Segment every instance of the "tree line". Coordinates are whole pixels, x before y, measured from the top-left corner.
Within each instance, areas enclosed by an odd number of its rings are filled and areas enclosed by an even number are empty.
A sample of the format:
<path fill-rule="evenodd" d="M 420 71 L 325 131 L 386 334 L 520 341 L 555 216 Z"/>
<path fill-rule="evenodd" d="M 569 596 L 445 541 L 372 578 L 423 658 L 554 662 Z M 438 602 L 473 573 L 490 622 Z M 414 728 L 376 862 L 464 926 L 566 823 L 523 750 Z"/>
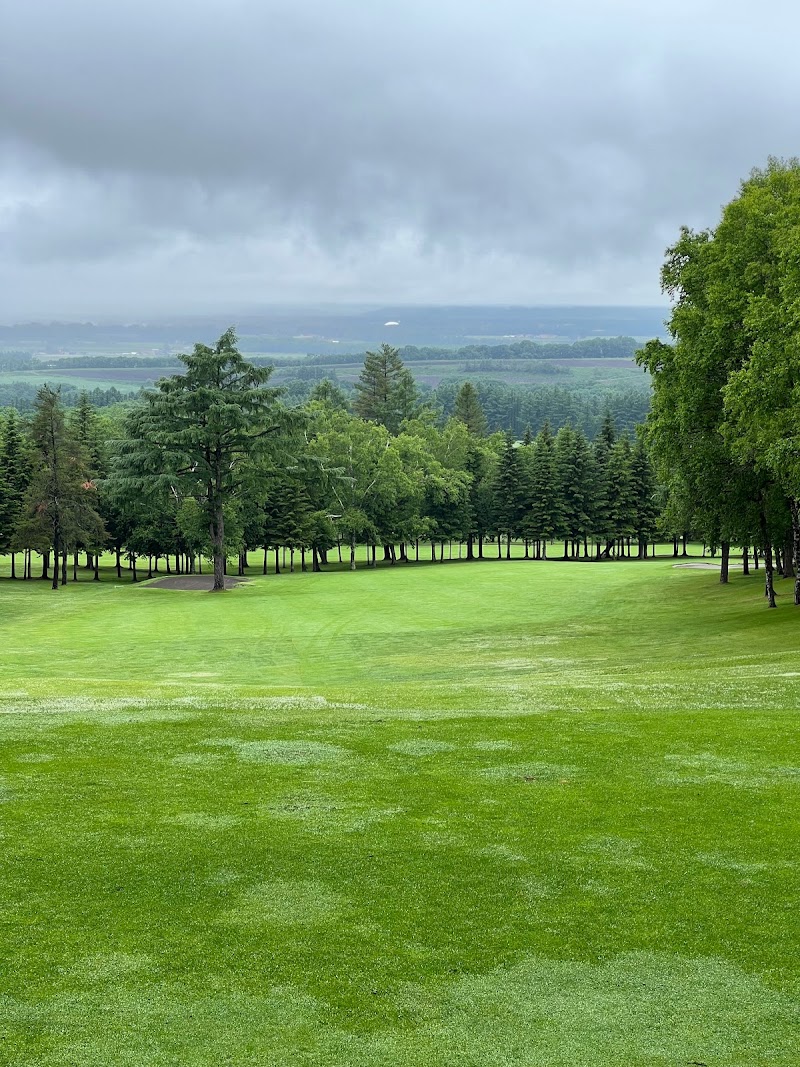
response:
<path fill-rule="evenodd" d="M 97 411 L 86 394 L 67 412 L 58 391 L 43 386 L 29 421 L 11 411 L 5 416 L 0 442 L 0 553 L 22 553 L 21 574 L 12 555 L 12 574 L 32 578 L 34 552 L 55 589 L 67 578 L 70 558 L 77 578 L 79 550 L 98 581 L 100 552 L 114 551 L 118 576 L 126 565 L 134 581 L 160 561 L 180 572 L 194 572 L 206 557 L 213 560 L 215 588 L 222 589 L 229 560 L 243 573 L 252 552 L 261 552 L 260 569 L 279 571 L 288 555 L 288 567 L 321 571 L 333 550 L 356 567 L 357 547 L 366 546 L 369 565 L 375 565 L 378 549 L 389 563 L 419 558 L 423 547 L 432 561 L 443 562 L 454 544 L 466 560 L 510 554 L 513 541 L 523 542 L 526 558 L 545 558 L 549 552 L 590 559 L 645 555 L 656 532 L 658 512 L 653 472 L 642 440 L 618 433 L 609 413 L 593 443 L 579 426 L 563 425 L 554 434 L 547 422 L 535 433 L 491 432 L 477 388 L 467 381 L 458 388 L 451 415 L 443 417 L 422 402 L 412 375 L 391 345 L 367 354 L 352 404 L 334 382 L 318 381 L 305 404 L 290 408 L 270 382 L 271 368 L 252 365 L 237 351 L 235 334 L 228 330 L 213 346 L 199 344 L 183 358 L 184 372 L 161 379 L 127 410 Z"/>
<path fill-rule="evenodd" d="M 474 344 L 453 348 L 408 345 L 398 348 L 399 357 L 406 363 L 465 360 L 531 360 L 620 358 L 633 359 L 641 347 L 641 343 L 630 337 L 609 337 L 589 338 L 567 343 L 540 342 L 527 340 L 496 344 Z M 305 362 L 320 364 L 347 363 L 353 361 L 353 353 L 341 353 L 307 356 Z"/>
<path fill-rule="evenodd" d="M 24 382 L 0 382 L 0 408 L 13 408 L 21 412 L 30 412 L 34 410 L 39 392 L 39 386 Z M 132 401 L 138 394 L 139 390 L 122 391 L 112 386 L 106 389 L 96 388 L 86 393 L 93 407 L 107 407 Z M 81 401 L 81 397 L 84 391 L 68 383 L 60 385 L 61 403 L 68 408 L 77 406 Z"/>
<path fill-rule="evenodd" d="M 654 393 L 645 433 L 666 493 L 665 509 L 669 522 L 678 527 L 697 529 L 706 539 L 722 544 L 722 580 L 726 582 L 729 545 L 756 546 L 764 554 L 765 596 L 770 607 L 775 607 L 774 572 L 795 577 L 794 602 L 800 604 L 800 263 L 797 240 L 800 229 L 800 162 L 771 159 L 766 168 L 754 170 L 722 213 L 718 227 L 697 232 L 683 228 L 677 241 L 668 249 L 662 271 L 662 288 L 674 301 L 669 324 L 672 344 L 650 341 L 638 358 L 652 374 Z"/>

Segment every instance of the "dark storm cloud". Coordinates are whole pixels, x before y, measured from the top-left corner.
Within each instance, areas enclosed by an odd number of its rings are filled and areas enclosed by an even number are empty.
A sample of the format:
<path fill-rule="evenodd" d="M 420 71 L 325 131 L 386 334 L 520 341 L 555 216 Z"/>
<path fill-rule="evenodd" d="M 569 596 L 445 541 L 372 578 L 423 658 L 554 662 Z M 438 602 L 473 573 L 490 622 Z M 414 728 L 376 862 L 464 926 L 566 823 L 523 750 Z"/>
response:
<path fill-rule="evenodd" d="M 655 300 L 660 253 L 681 222 L 710 225 L 742 176 L 770 153 L 794 154 L 800 144 L 799 81 L 791 45 L 800 21 L 792 5 L 680 0 L 669 7 L 646 2 L 536 4 L 532 0 L 250 1 L 30 1 L 4 5 L 0 53 L 0 278 L 10 304 L 42 308 L 79 299 L 84 308 L 176 300 L 322 299 L 546 300 Z"/>

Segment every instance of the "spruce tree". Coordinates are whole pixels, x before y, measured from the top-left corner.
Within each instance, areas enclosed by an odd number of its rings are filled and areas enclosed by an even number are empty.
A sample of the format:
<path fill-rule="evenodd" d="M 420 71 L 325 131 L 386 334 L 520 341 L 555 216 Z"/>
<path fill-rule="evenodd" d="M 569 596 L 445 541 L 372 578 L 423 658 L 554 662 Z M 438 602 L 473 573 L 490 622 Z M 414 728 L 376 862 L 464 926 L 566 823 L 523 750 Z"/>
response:
<path fill-rule="evenodd" d="M 548 422 L 545 423 L 534 443 L 530 466 L 529 501 L 523 525 L 525 535 L 536 543 L 536 557 L 541 558 L 546 555 L 546 544 L 561 527 L 560 504 L 560 493 L 556 482 L 554 458 L 553 439 Z"/>
<path fill-rule="evenodd" d="M 625 435 L 616 441 L 610 450 L 607 468 L 608 490 L 610 507 L 611 535 L 619 544 L 620 554 L 624 554 L 625 544 L 635 531 L 636 521 L 636 505 L 632 472 L 632 452 L 629 439 Z"/>
<path fill-rule="evenodd" d="M 14 551 L 17 547 L 16 534 L 21 517 L 25 493 L 30 479 L 30 459 L 17 414 L 14 409 L 9 409 L 0 436 L 0 479 L 5 484 L 4 493 L 3 512 L 0 553 L 11 551 L 11 576 L 16 577 Z"/>
<path fill-rule="evenodd" d="M 485 436 L 487 424 L 485 415 L 475 386 L 470 381 L 466 381 L 460 387 L 455 399 L 454 416 L 466 425 L 470 433 L 475 436 Z"/>
<path fill-rule="evenodd" d="M 404 365 L 396 348 L 384 343 L 377 352 L 367 352 L 359 380 L 355 383 L 356 399 L 353 406 L 356 414 L 365 420 L 383 425 L 393 434 L 397 434 L 402 421 L 412 415 L 417 403 L 417 391 L 412 374 Z"/>
<path fill-rule="evenodd" d="M 507 536 L 506 558 L 510 558 L 512 537 L 519 531 L 525 509 L 525 500 L 522 469 L 516 444 L 509 434 L 496 473 L 494 487 L 494 501 L 495 521 L 499 537 L 502 532 Z"/>
<path fill-rule="evenodd" d="M 19 528 L 22 537 L 30 543 L 49 544 L 53 552 L 53 590 L 59 587 L 59 562 L 66 557 L 67 548 L 80 542 L 98 544 L 105 535 L 102 521 L 94 507 L 94 487 L 88 480 L 86 456 L 67 425 L 59 393 L 45 386 L 39 391 L 31 431 L 31 440 L 34 450 L 32 477 L 26 493 Z"/>
<path fill-rule="evenodd" d="M 643 441 L 639 438 L 633 450 L 631 461 L 631 485 L 634 504 L 634 529 L 638 545 L 638 554 L 640 558 L 646 556 L 648 542 L 652 540 L 655 534 L 658 516 L 658 509 L 655 478 L 651 462 Z"/>

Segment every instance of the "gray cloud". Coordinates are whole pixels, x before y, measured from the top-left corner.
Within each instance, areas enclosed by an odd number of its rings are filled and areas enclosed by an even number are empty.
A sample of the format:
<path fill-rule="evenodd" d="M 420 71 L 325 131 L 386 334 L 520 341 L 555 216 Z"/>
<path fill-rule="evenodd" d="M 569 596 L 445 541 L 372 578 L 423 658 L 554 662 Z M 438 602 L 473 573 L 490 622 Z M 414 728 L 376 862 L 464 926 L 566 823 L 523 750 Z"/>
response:
<path fill-rule="evenodd" d="M 275 300 L 547 301 L 657 302 L 660 255 L 680 224 L 709 225 L 753 164 L 798 151 L 800 74 L 792 55 L 800 14 L 790 3 L 747 4 L 729 0 L 676 0 L 669 7 L 632 0 L 568 0 L 556 7 L 523 0 L 384 0 L 368 5 L 358 0 L 172 0 L 107 3 L 102 0 L 29 0 L 3 12 L 0 60 L 0 316 L 218 308 Z"/>

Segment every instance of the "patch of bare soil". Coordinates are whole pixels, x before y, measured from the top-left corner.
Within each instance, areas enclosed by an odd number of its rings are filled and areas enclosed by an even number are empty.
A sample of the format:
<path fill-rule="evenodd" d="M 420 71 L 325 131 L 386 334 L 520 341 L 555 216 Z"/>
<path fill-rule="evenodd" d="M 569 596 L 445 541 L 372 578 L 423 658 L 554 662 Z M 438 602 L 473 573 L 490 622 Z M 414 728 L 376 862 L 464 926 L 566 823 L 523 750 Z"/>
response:
<path fill-rule="evenodd" d="M 694 562 L 692 563 L 685 563 L 673 564 L 673 568 L 682 569 L 703 569 L 720 570 L 720 563 L 702 562 Z M 741 569 L 742 564 L 729 564 L 729 570 Z"/>
<path fill-rule="evenodd" d="M 189 591 L 211 591 L 213 587 L 213 574 L 188 574 L 167 576 L 149 583 L 143 587 L 149 589 L 158 588 Z M 244 578 L 225 576 L 225 588 L 229 589 L 246 582 Z"/>

